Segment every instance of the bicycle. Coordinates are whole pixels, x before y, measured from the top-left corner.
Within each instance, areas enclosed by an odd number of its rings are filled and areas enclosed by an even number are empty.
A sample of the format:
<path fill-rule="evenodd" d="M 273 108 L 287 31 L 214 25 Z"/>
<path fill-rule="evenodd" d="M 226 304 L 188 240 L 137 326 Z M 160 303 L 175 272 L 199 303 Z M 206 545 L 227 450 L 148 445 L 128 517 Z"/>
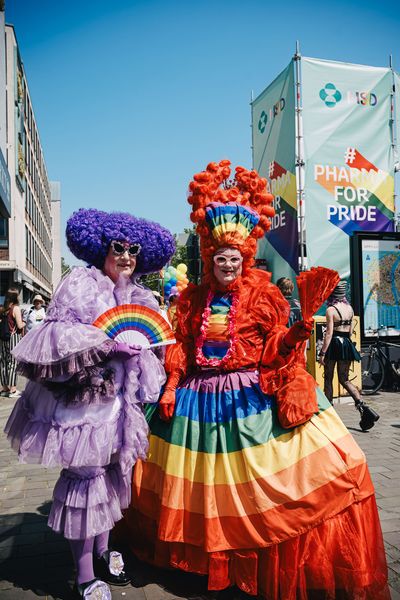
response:
<path fill-rule="evenodd" d="M 373 331 L 379 337 L 369 346 L 367 350 L 361 353 L 362 389 L 362 395 L 371 395 L 376 393 L 382 387 L 387 371 L 390 373 L 396 386 L 400 386 L 400 360 L 395 362 L 390 360 L 384 350 L 391 347 L 400 348 L 400 344 L 382 341 L 379 336 L 382 330 L 387 332 L 393 326 L 386 326 Z"/>

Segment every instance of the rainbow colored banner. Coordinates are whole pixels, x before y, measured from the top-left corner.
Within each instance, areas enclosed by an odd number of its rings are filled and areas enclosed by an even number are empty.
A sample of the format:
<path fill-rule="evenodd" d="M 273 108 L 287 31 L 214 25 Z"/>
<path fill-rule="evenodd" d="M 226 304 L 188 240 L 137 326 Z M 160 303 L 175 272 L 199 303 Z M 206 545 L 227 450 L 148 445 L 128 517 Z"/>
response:
<path fill-rule="evenodd" d="M 394 178 L 393 133 L 390 127 L 393 75 L 390 69 L 365 66 L 306 58 L 301 58 L 305 179 L 305 218 L 308 267 L 320 265 L 338 270 L 342 277 L 348 277 L 350 272 L 349 245 L 349 236 L 358 231 L 386 232 L 394 229 Z"/>
<path fill-rule="evenodd" d="M 274 206 L 276 213 L 271 223 L 271 229 L 259 243 L 257 258 L 265 259 L 274 281 L 283 276 L 293 279 L 298 272 L 298 242 L 296 180 L 295 171 L 295 108 L 294 65 L 292 60 L 287 68 L 252 102 L 253 160 L 253 166 L 261 175 L 268 178 L 271 192 L 275 195 Z"/>

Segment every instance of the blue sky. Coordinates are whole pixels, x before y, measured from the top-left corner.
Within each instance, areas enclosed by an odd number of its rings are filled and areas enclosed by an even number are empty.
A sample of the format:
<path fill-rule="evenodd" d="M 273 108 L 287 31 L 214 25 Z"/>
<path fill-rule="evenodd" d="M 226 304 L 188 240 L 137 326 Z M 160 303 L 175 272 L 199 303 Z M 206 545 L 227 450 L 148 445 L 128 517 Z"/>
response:
<path fill-rule="evenodd" d="M 400 71 L 400 16 L 396 1 L 275 2 L 258 0 L 184 1 L 85 0 L 81 2 L 45 0 L 6 0 L 6 21 L 14 25 L 25 68 L 50 178 L 62 182 L 63 228 L 69 215 L 81 206 L 124 211 L 159 221 L 176 233 L 189 225 L 186 192 L 190 177 L 210 161 L 228 158 L 235 164 L 251 165 L 250 93 L 258 95 L 290 61 L 298 38 L 303 55 L 387 67 L 389 54 L 393 54 L 394 66 Z M 64 246 L 64 254 L 71 263 L 76 262 Z"/>

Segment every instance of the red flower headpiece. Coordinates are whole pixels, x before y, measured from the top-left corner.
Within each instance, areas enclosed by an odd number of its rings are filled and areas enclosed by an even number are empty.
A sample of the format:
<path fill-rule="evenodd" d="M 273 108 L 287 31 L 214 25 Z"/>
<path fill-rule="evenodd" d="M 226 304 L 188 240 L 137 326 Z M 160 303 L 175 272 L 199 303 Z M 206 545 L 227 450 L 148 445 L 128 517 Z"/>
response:
<path fill-rule="evenodd" d="M 229 180 L 231 172 L 230 161 L 224 160 L 218 163 L 210 163 L 204 171 L 195 175 L 189 186 L 188 202 L 192 205 L 191 220 L 197 224 L 196 230 L 200 237 L 200 247 L 206 278 L 212 271 L 212 258 L 218 248 L 225 247 L 237 248 L 243 256 L 243 270 L 244 274 L 253 265 L 256 252 L 256 240 L 264 235 L 270 228 L 270 219 L 275 212 L 272 206 L 273 197 L 268 191 L 268 184 L 266 179 L 260 177 L 254 169 L 250 171 L 240 166 L 236 167 L 234 180 Z M 238 210 L 218 211 L 218 215 L 212 214 L 216 205 L 236 206 Z M 223 220 L 226 213 L 229 224 L 226 220 L 221 226 L 221 211 Z"/>

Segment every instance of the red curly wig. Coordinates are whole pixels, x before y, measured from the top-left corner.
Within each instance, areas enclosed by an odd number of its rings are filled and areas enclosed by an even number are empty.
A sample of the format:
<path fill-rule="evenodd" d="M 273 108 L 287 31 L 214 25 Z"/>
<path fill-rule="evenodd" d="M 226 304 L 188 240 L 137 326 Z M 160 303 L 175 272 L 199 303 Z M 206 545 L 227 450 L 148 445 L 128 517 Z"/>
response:
<path fill-rule="evenodd" d="M 205 280 L 209 279 L 213 269 L 212 257 L 220 247 L 231 247 L 239 250 L 243 258 L 243 265 L 242 269 L 244 276 L 253 265 L 256 252 L 257 241 L 270 227 L 270 218 L 276 213 L 272 207 L 273 197 L 268 191 L 268 184 L 266 179 L 261 177 L 255 170 L 248 170 L 240 166 L 236 167 L 234 181 L 229 180 L 231 172 L 229 160 L 223 160 L 218 163 L 213 162 L 208 164 L 206 170 L 195 175 L 189 186 L 188 202 L 192 205 L 191 219 L 196 225 L 196 230 L 200 237 L 200 248 L 204 266 L 204 274 Z M 206 222 L 206 207 L 214 202 L 225 204 L 235 204 L 249 207 L 260 216 L 258 223 L 246 239 L 234 232 L 228 232 L 221 240 L 217 242 Z"/>

